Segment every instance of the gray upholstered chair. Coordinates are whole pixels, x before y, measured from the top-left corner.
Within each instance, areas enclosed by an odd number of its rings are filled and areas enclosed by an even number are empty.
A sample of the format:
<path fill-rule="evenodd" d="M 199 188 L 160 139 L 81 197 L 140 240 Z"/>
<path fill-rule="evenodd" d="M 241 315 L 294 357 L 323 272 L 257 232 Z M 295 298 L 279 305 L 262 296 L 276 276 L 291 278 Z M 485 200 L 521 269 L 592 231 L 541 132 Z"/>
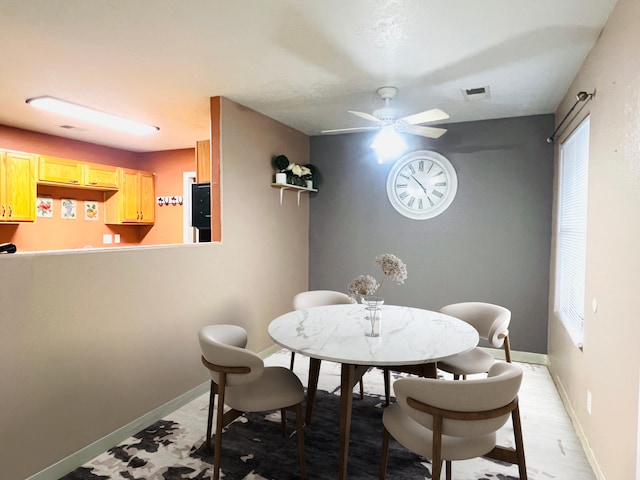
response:
<path fill-rule="evenodd" d="M 470 324 L 477 330 L 480 337 L 496 348 L 504 347 L 506 360 L 509 364 L 511 360 L 509 337 L 509 326 L 511 318 L 511 313 L 507 308 L 493 304 L 481 302 L 462 302 L 441 307 L 440 312 L 460 319 Z M 495 361 L 494 356 L 477 347 L 468 352 L 437 363 L 438 369 L 451 373 L 457 380 L 461 375 L 464 379 L 468 375 L 486 373 Z"/>
<path fill-rule="evenodd" d="M 499 361 L 490 368 L 488 377 L 461 381 L 411 377 L 400 379 L 393 383 L 397 402 L 386 408 L 383 414 L 384 427 L 380 479 L 384 480 L 386 473 L 390 435 L 406 448 L 432 461 L 432 476 L 433 480 L 441 478 L 442 462 L 446 461 L 446 479 L 451 480 L 451 461 L 471 459 L 477 457 L 485 457 L 518 465 L 520 480 L 526 480 L 527 476 L 517 396 L 521 384 L 523 372 L 520 366 Z M 496 433 L 508 420 L 511 415 L 515 440 L 515 449 L 496 445 Z"/>
<path fill-rule="evenodd" d="M 210 450 L 213 413 L 216 392 L 218 396 L 213 469 L 213 480 L 219 480 L 222 436 L 222 429 L 245 412 L 256 412 L 280 410 L 283 437 L 286 433 L 286 409 L 294 410 L 296 415 L 298 446 L 302 479 L 306 478 L 306 471 L 304 455 L 304 439 L 301 404 L 304 398 L 304 389 L 296 374 L 283 367 L 265 367 L 263 360 L 257 354 L 245 349 L 247 342 L 247 332 L 241 327 L 233 325 L 211 325 L 200 328 L 198 335 L 202 355 L 202 361 L 209 371 L 211 378 L 211 386 L 207 430 L 206 446 Z M 224 413 L 224 405 L 231 408 Z"/>
<path fill-rule="evenodd" d="M 346 294 L 341 292 L 329 290 L 312 290 L 298 293 L 294 296 L 292 304 L 294 310 L 299 310 L 312 307 L 356 303 L 353 299 Z M 295 352 L 291 352 L 291 356 L 290 369 L 293 370 L 295 358 Z M 363 385 L 362 378 L 359 383 L 360 387 L 360 394 L 361 400 L 364 396 Z M 317 367 L 318 371 L 316 374 L 319 373 L 320 362 L 318 359 Z"/>

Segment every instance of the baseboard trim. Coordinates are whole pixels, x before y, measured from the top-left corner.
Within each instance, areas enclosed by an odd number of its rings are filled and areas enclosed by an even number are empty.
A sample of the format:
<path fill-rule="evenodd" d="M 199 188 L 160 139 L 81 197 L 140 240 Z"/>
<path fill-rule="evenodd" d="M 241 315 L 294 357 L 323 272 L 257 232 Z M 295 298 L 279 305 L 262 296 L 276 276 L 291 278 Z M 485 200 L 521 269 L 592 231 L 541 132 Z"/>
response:
<path fill-rule="evenodd" d="M 559 378 L 553 368 L 549 366 L 549 371 L 559 394 L 560 398 L 571 421 L 574 429 L 592 469 L 598 480 L 606 480 L 606 478 L 600 467 L 595 455 L 582 428 L 581 424 L 571 404 L 568 396 Z"/>
<path fill-rule="evenodd" d="M 87 446 L 26 479 L 27 480 L 56 480 L 67 474 L 130 437 L 155 422 L 165 417 L 208 391 L 211 382 L 207 381 L 157 408 L 138 418 L 126 425 Z"/>
<path fill-rule="evenodd" d="M 544 354 L 511 350 L 511 359 L 516 362 L 536 364 L 543 365 L 548 367 L 549 365 L 548 355 Z M 506 359 L 504 350 L 502 349 L 480 347 L 484 350 L 491 354 L 494 358 L 502 360 Z"/>

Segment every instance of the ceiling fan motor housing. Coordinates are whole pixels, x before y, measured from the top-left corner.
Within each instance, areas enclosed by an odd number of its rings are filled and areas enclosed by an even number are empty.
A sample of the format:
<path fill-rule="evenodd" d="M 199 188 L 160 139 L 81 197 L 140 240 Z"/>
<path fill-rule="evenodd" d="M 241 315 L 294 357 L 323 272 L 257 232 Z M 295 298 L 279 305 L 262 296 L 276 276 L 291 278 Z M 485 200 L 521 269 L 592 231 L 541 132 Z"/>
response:
<path fill-rule="evenodd" d="M 377 90 L 378 95 L 383 99 L 385 100 L 394 98 L 398 91 L 397 87 L 387 86 L 386 87 L 382 87 Z"/>
<path fill-rule="evenodd" d="M 399 112 L 397 109 L 387 107 L 383 107 L 385 108 L 378 109 L 373 112 L 373 116 L 380 120 L 384 123 L 389 123 L 393 122 L 398 118 Z"/>

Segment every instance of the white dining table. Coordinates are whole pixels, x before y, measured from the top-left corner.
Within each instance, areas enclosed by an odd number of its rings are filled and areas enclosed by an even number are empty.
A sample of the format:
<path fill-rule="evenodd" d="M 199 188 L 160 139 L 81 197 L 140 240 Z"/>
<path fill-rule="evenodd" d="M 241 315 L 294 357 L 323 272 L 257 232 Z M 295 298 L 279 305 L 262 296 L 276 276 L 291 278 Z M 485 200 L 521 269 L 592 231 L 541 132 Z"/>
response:
<path fill-rule="evenodd" d="M 294 352 L 310 357 L 306 420 L 309 424 L 315 399 L 321 360 L 341 363 L 339 480 L 347 479 L 347 465 L 351 422 L 352 394 L 353 387 L 371 366 L 392 369 L 396 367 L 416 367 L 416 373 L 436 377 L 436 362 L 471 350 L 478 344 L 479 336 L 473 327 L 459 319 L 438 312 L 417 308 L 383 304 L 381 314 L 381 334 L 377 337 L 366 336 L 372 327 L 366 316 L 364 304 L 352 304 L 315 307 L 289 312 L 278 317 L 271 322 L 268 328 L 269 335 L 276 343 Z"/>

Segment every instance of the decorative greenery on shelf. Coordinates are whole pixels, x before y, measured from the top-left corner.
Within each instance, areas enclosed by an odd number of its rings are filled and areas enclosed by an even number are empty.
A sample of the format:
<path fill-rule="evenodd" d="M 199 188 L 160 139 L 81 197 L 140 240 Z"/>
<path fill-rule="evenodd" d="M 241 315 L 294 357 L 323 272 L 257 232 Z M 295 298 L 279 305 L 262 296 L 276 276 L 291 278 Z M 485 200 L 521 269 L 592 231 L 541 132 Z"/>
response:
<path fill-rule="evenodd" d="M 274 167 L 278 173 L 285 173 L 287 176 L 287 183 L 293 185 L 306 187 L 306 180 L 314 180 L 314 176 L 317 172 L 316 167 L 310 164 L 302 165 L 290 162 L 288 158 L 284 155 L 278 155 L 273 160 Z"/>

